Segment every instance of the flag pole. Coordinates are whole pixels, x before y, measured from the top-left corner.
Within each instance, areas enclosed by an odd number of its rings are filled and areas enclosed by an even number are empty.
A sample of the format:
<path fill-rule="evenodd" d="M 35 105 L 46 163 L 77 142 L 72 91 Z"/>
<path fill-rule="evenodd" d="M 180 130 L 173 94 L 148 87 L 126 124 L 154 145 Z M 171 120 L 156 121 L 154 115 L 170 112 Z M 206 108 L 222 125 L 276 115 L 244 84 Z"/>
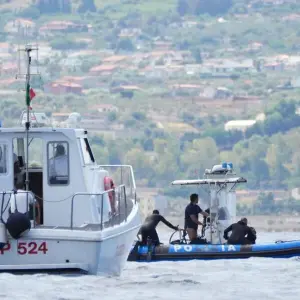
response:
<path fill-rule="evenodd" d="M 26 191 L 29 191 L 29 171 L 28 167 L 29 159 L 29 138 L 30 118 L 30 70 L 31 58 L 30 53 L 33 49 L 29 46 L 28 45 L 25 49 L 25 50 L 27 57 L 27 64 L 26 83 L 26 96 L 27 116 L 27 122 L 25 123 L 26 135 L 26 180 L 25 178 Z"/>

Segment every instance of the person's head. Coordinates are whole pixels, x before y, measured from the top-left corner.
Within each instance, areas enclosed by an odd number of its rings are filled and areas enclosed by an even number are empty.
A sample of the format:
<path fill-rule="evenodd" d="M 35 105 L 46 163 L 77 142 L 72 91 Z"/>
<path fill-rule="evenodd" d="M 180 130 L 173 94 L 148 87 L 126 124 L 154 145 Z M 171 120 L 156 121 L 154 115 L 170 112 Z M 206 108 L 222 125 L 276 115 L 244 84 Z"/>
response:
<path fill-rule="evenodd" d="M 196 193 L 190 195 L 190 202 L 194 204 L 197 204 L 199 199 L 198 198 L 198 194 L 194 194 Z"/>
<path fill-rule="evenodd" d="M 247 218 L 241 218 L 240 222 L 244 223 L 246 226 L 248 223 L 248 222 Z"/>
<path fill-rule="evenodd" d="M 58 144 L 56 148 L 56 151 L 55 156 L 60 156 L 65 154 L 65 149 L 63 145 L 59 144 Z"/>
<path fill-rule="evenodd" d="M 155 209 L 154 211 L 153 209 L 153 214 L 155 214 L 159 215 L 159 211 Z"/>

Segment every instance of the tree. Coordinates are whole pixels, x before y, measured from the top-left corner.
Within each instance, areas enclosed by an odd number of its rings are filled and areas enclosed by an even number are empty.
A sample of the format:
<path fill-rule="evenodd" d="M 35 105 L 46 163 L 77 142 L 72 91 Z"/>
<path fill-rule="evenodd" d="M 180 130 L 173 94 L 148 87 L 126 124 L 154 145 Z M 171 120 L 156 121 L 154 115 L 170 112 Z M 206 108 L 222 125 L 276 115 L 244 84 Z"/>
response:
<path fill-rule="evenodd" d="M 264 123 L 264 133 L 270 136 L 280 131 L 282 127 L 284 120 L 282 116 L 279 112 L 274 112 L 273 114 L 267 117 Z"/>
<path fill-rule="evenodd" d="M 217 163 L 219 159 L 219 155 L 217 146 L 215 142 L 212 138 L 208 137 L 207 138 L 199 139 L 194 140 L 190 145 L 186 147 L 186 151 L 182 154 L 181 159 L 182 165 L 183 163 L 184 168 L 189 170 L 189 172 L 193 172 L 194 169 L 199 170 L 200 173 L 203 173 L 206 168 L 210 168 L 213 165 Z"/>
<path fill-rule="evenodd" d="M 135 47 L 132 41 L 128 38 L 126 38 L 122 39 L 124 38 L 120 39 L 118 43 L 117 42 L 116 50 L 118 53 L 121 49 L 122 50 L 126 51 L 131 52 L 135 51 Z"/>
<path fill-rule="evenodd" d="M 295 102 L 289 101 L 291 102 L 284 101 L 284 100 L 279 103 L 279 104 L 276 108 L 277 111 L 281 114 L 283 118 L 287 118 L 293 116 L 295 114 L 296 108 Z"/>
<path fill-rule="evenodd" d="M 251 137 L 248 144 L 248 147 L 251 153 L 251 155 L 257 159 L 261 159 L 265 157 L 268 147 L 268 142 L 266 138 L 256 135 L 255 135 Z"/>
<path fill-rule="evenodd" d="M 133 118 L 138 121 L 145 121 L 146 119 L 146 117 L 145 113 L 141 112 L 133 112 L 132 115 Z"/>
<path fill-rule="evenodd" d="M 209 14 L 213 16 L 226 13 L 232 6 L 232 0 L 197 0 L 196 3 L 195 14 L 205 14 L 205 13 Z"/>
<path fill-rule="evenodd" d="M 134 92 L 129 90 L 122 90 L 120 93 L 123 98 L 127 98 L 132 99 L 134 95 Z"/>
<path fill-rule="evenodd" d="M 38 0 L 36 6 L 42 15 L 43 14 L 62 13 L 71 13 L 72 9 L 71 3 L 70 0 Z"/>
<path fill-rule="evenodd" d="M 272 213 L 274 210 L 275 206 L 275 202 L 273 193 L 267 193 L 269 194 L 264 193 L 260 193 L 254 205 L 255 211 L 260 214 L 267 213 Z"/>
<path fill-rule="evenodd" d="M 289 157 L 285 155 L 289 152 L 285 152 L 283 143 L 282 143 L 278 145 L 272 144 L 270 145 L 267 151 L 266 158 L 266 162 L 268 163 L 270 171 L 271 178 L 275 180 L 275 182 L 278 187 L 283 185 L 283 181 L 289 176 L 289 172 L 285 166 L 284 165 L 285 160 Z"/>
<path fill-rule="evenodd" d="M 253 175 L 253 181 L 254 187 L 258 188 L 261 182 L 262 183 L 264 181 L 268 181 L 270 178 L 269 173 L 269 169 L 268 165 L 265 161 L 261 159 L 257 159 L 256 157 L 252 156 L 249 160 L 250 171 Z"/>
<path fill-rule="evenodd" d="M 171 153 L 166 153 L 161 157 L 159 158 L 154 166 L 156 177 L 157 175 L 162 184 L 170 184 L 171 181 L 174 180 L 174 175 L 178 173 L 179 169 L 179 167 L 176 163 L 176 157 Z"/>
<path fill-rule="evenodd" d="M 93 147 L 93 152 L 95 159 L 98 165 L 99 164 L 107 164 L 107 162 L 109 159 L 109 154 L 108 149 L 99 145 L 97 145 Z"/>
<path fill-rule="evenodd" d="M 110 111 L 112 112 L 109 112 L 107 116 L 109 121 L 112 122 L 116 121 L 117 117 L 117 113 L 114 111 Z"/>
<path fill-rule="evenodd" d="M 28 7 L 24 9 L 20 12 L 20 17 L 26 18 L 30 18 L 34 20 L 38 19 L 39 18 L 41 14 L 40 10 L 37 7 L 31 6 L 29 7 Z M 3 34 L 4 33 L 0 33 L 1 34 Z"/>
<path fill-rule="evenodd" d="M 185 123 L 189 123 L 193 122 L 195 117 L 194 116 L 193 114 L 187 112 L 183 112 L 181 117 L 182 119 Z"/>
<path fill-rule="evenodd" d="M 155 139 L 154 142 L 154 151 L 158 154 L 164 154 L 166 150 L 167 145 L 167 141 L 163 139 Z"/>
<path fill-rule="evenodd" d="M 149 178 L 149 174 L 153 174 L 153 170 L 151 166 L 151 163 L 148 156 L 144 154 L 146 153 L 145 152 L 138 148 L 132 148 L 125 156 L 125 163 L 132 165 L 132 166 L 135 171 L 136 177 L 139 179 Z"/>
<path fill-rule="evenodd" d="M 201 50 L 198 48 L 193 48 L 195 49 L 191 49 L 193 50 L 191 51 L 194 58 L 197 64 L 202 64 L 203 60 L 202 62 Z"/>
<path fill-rule="evenodd" d="M 149 138 L 145 140 L 142 144 L 144 150 L 147 151 L 152 151 L 154 150 L 154 146 L 153 139 L 151 138 Z"/>
<path fill-rule="evenodd" d="M 188 13 L 189 7 L 188 2 L 187 4 L 187 0 L 178 0 L 177 7 L 177 11 L 180 16 L 183 16 Z"/>
<path fill-rule="evenodd" d="M 94 0 L 82 0 L 82 2 L 78 8 L 77 12 L 80 13 L 86 13 L 87 11 L 92 12 L 96 12 L 97 10 L 95 5 Z"/>

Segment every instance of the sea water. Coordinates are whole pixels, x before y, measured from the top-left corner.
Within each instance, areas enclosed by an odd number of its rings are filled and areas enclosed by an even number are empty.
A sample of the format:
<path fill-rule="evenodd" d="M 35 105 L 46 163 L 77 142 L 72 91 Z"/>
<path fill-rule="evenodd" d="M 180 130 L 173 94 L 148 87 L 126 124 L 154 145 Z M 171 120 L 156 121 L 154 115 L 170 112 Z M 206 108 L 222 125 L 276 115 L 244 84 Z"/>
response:
<path fill-rule="evenodd" d="M 40 275 L 22 275 L 0 274 L 0 299 L 41 300 L 48 300 L 52 299 L 59 300 L 75 299 L 86 300 L 92 299 L 123 300 L 140 299 L 145 300 L 152 299 L 195 299 L 238 300 L 245 299 L 254 300 L 277 299 L 300 300 L 300 262 L 297 258 L 285 259 L 252 258 L 243 260 L 194 261 L 180 262 L 170 262 L 140 263 L 128 262 L 124 271 L 120 277 L 79 276 L 75 277 Z M 299 233 L 262 233 L 257 242 L 273 242 L 278 239 L 285 240 L 300 239 Z M 167 242 L 170 232 L 162 232 L 163 242 Z"/>

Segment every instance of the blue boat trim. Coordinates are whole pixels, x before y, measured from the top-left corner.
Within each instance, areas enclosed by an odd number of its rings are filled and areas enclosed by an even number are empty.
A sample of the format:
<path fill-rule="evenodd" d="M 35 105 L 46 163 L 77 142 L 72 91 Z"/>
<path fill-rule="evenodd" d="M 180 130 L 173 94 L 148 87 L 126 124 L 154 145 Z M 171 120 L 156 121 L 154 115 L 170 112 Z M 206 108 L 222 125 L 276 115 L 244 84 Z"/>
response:
<path fill-rule="evenodd" d="M 152 246 L 151 253 L 151 261 L 174 260 L 185 260 L 200 259 L 198 260 L 207 259 L 230 259 L 239 258 L 262 257 L 283 258 L 287 258 L 296 256 L 300 256 L 300 241 L 291 241 L 289 242 L 267 244 L 243 245 L 191 245 L 187 244 L 169 245 Z M 149 261 L 149 250 L 147 246 L 138 246 L 138 253 L 131 252 L 128 258 L 128 261 Z"/>

